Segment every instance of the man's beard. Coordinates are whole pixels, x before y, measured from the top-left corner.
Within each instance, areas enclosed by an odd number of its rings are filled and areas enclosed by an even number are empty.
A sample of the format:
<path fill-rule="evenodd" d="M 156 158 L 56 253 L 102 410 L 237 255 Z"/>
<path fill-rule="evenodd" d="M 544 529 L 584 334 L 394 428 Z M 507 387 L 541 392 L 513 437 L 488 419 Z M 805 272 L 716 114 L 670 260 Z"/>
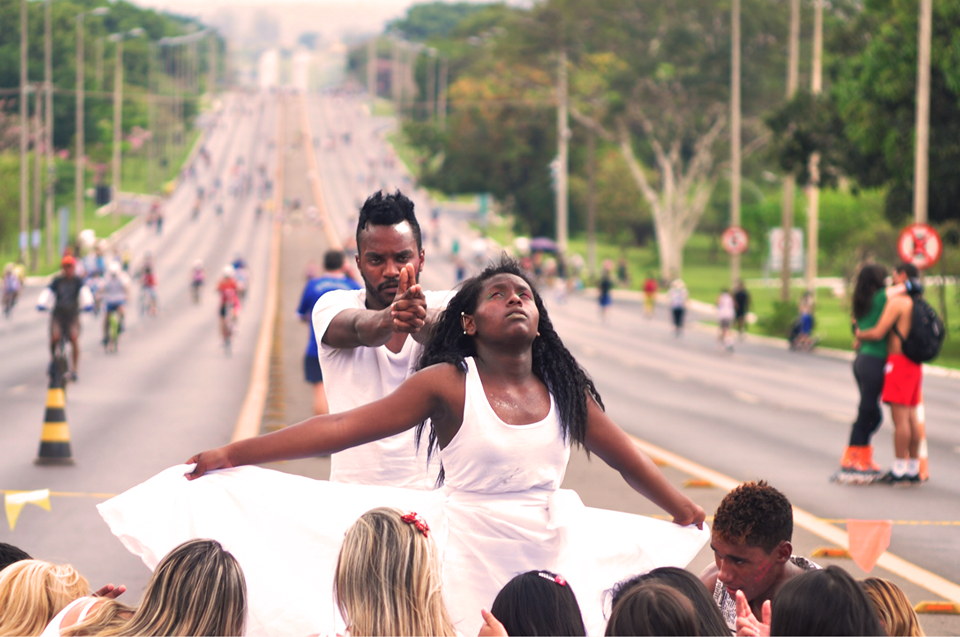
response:
<path fill-rule="evenodd" d="M 395 279 L 389 279 L 383 282 L 379 289 L 374 287 L 361 270 L 360 275 L 363 280 L 367 299 L 374 298 L 385 308 L 391 305 L 395 299 L 396 294 L 391 294 L 389 298 L 386 298 L 382 290 L 395 284 L 399 287 L 399 277 Z M 415 277 L 415 284 L 419 284 L 419 278 L 420 272 L 417 271 Z M 369 301 L 365 304 L 369 307 Z"/>

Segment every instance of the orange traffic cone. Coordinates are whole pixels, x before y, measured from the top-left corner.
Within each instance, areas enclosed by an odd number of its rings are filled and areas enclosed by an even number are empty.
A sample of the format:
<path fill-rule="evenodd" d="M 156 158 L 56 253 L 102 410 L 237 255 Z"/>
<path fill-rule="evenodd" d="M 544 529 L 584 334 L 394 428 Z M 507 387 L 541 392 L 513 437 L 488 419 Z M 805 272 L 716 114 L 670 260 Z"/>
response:
<path fill-rule="evenodd" d="M 70 443 L 70 435 L 65 413 L 65 395 L 62 375 L 57 373 L 51 373 L 44 420 L 39 451 L 35 464 L 40 465 L 74 465 Z"/>

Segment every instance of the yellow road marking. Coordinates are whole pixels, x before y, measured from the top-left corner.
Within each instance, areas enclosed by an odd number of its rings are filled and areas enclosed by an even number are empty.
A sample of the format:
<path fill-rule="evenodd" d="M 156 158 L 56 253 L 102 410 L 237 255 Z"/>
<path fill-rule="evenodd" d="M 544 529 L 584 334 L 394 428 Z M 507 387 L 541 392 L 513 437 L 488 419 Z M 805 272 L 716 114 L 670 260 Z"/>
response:
<path fill-rule="evenodd" d="M 272 232 L 268 268 L 268 283 L 262 323 L 256 346 L 250 385 L 239 417 L 231 441 L 255 437 L 259 431 L 268 390 L 270 353 L 278 300 L 280 225 L 278 218 L 272 220 Z M 279 152 L 277 156 L 276 179 L 275 183 L 277 208 L 279 210 L 283 200 L 284 175 L 283 152 Z M 278 100 L 277 111 L 277 132 L 278 148 L 283 148 L 285 137 L 283 131 L 284 120 L 282 111 L 283 107 Z"/>
<path fill-rule="evenodd" d="M 876 564 L 948 600 L 960 603 L 960 586 L 944 578 L 919 567 L 888 552 L 884 552 Z M 658 457 L 673 467 L 701 479 L 708 480 L 716 486 L 730 491 L 741 482 L 632 436 L 634 442 L 649 456 Z M 838 546 L 849 549 L 849 534 L 826 521 L 794 506 L 794 524 Z"/>

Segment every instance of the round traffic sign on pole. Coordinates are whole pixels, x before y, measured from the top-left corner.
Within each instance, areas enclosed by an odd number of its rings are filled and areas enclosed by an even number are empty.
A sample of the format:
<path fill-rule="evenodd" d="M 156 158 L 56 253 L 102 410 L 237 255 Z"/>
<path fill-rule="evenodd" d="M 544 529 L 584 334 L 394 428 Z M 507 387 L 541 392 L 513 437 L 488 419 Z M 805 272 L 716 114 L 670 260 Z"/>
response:
<path fill-rule="evenodd" d="M 741 255 L 746 251 L 749 244 L 749 239 L 748 235 L 744 229 L 738 226 L 730 226 L 724 230 L 721 236 L 721 242 L 723 247 L 726 252 L 732 255 Z"/>
<path fill-rule="evenodd" d="M 922 270 L 933 266 L 939 259 L 942 253 L 942 241 L 937 231 L 927 224 L 917 223 L 908 226 L 900 233 L 897 243 L 897 250 L 899 255 L 904 262 L 912 263 Z"/>

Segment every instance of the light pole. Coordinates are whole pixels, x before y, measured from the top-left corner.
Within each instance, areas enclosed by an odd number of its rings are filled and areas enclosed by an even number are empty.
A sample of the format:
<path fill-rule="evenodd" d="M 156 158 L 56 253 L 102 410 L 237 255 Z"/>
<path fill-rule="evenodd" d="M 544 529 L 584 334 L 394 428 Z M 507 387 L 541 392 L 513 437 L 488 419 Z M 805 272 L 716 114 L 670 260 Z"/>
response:
<path fill-rule="evenodd" d="M 77 15 L 76 91 L 76 145 L 75 168 L 75 202 L 76 236 L 83 230 L 84 220 L 85 161 L 85 148 L 84 83 L 84 50 L 83 37 L 84 33 L 83 20 L 86 15 L 94 15 L 99 16 L 106 15 L 110 10 L 106 7 L 100 7 L 88 12 L 82 12 Z"/>
<path fill-rule="evenodd" d="M 128 37 L 138 37 L 144 33 L 143 28 L 136 28 L 130 31 L 113 34 L 109 38 L 117 43 L 114 88 L 114 122 L 112 168 L 112 195 L 111 199 L 114 219 L 119 219 L 119 203 L 118 198 L 120 191 L 121 168 L 122 106 L 123 71 L 122 67 L 123 41 Z"/>
<path fill-rule="evenodd" d="M 568 146 L 570 134 L 568 123 L 568 90 L 567 67 L 567 53 L 565 48 L 561 48 L 558 58 L 558 78 L 557 89 L 558 105 L 557 118 L 558 154 L 557 159 L 558 163 L 556 203 L 556 233 L 558 248 L 560 255 L 565 255 L 567 247 L 568 233 Z"/>
<path fill-rule="evenodd" d="M 28 106 L 29 92 L 27 58 L 28 51 L 27 32 L 27 0 L 21 0 L 20 82 L 20 90 L 19 94 L 20 104 L 20 220 L 20 262 L 25 263 L 27 259 L 27 247 L 29 243 L 28 231 L 29 195 L 29 168 L 27 159 L 29 139 Z"/>
<path fill-rule="evenodd" d="M 52 0 L 45 0 L 45 73 L 44 77 L 45 109 L 46 120 L 45 125 L 45 141 L 47 180 L 45 190 L 45 205 L 46 245 L 47 251 L 46 258 L 48 262 L 53 261 L 53 234 L 54 186 L 56 175 L 56 170 L 54 165 L 53 144 L 53 99 L 52 66 L 51 13 Z"/>
<path fill-rule="evenodd" d="M 426 89 L 427 93 L 426 98 L 426 119 L 433 124 L 435 120 L 436 83 L 437 57 L 438 52 L 435 48 L 429 47 L 427 51 L 428 58 L 426 67 L 427 77 Z"/>
<path fill-rule="evenodd" d="M 932 0 L 921 0 L 920 5 L 918 44 L 918 74 L 916 100 L 916 139 L 913 206 L 915 223 L 926 223 L 928 214 L 928 201 L 929 179 L 928 175 L 929 157 L 930 113 L 930 69 L 932 26 Z"/>
<path fill-rule="evenodd" d="M 731 162 L 730 203 L 730 226 L 740 226 L 741 219 L 741 61 L 740 0 L 733 0 L 731 20 L 732 51 L 731 56 Z M 731 287 L 737 286 L 740 276 L 740 254 L 731 254 Z"/>

